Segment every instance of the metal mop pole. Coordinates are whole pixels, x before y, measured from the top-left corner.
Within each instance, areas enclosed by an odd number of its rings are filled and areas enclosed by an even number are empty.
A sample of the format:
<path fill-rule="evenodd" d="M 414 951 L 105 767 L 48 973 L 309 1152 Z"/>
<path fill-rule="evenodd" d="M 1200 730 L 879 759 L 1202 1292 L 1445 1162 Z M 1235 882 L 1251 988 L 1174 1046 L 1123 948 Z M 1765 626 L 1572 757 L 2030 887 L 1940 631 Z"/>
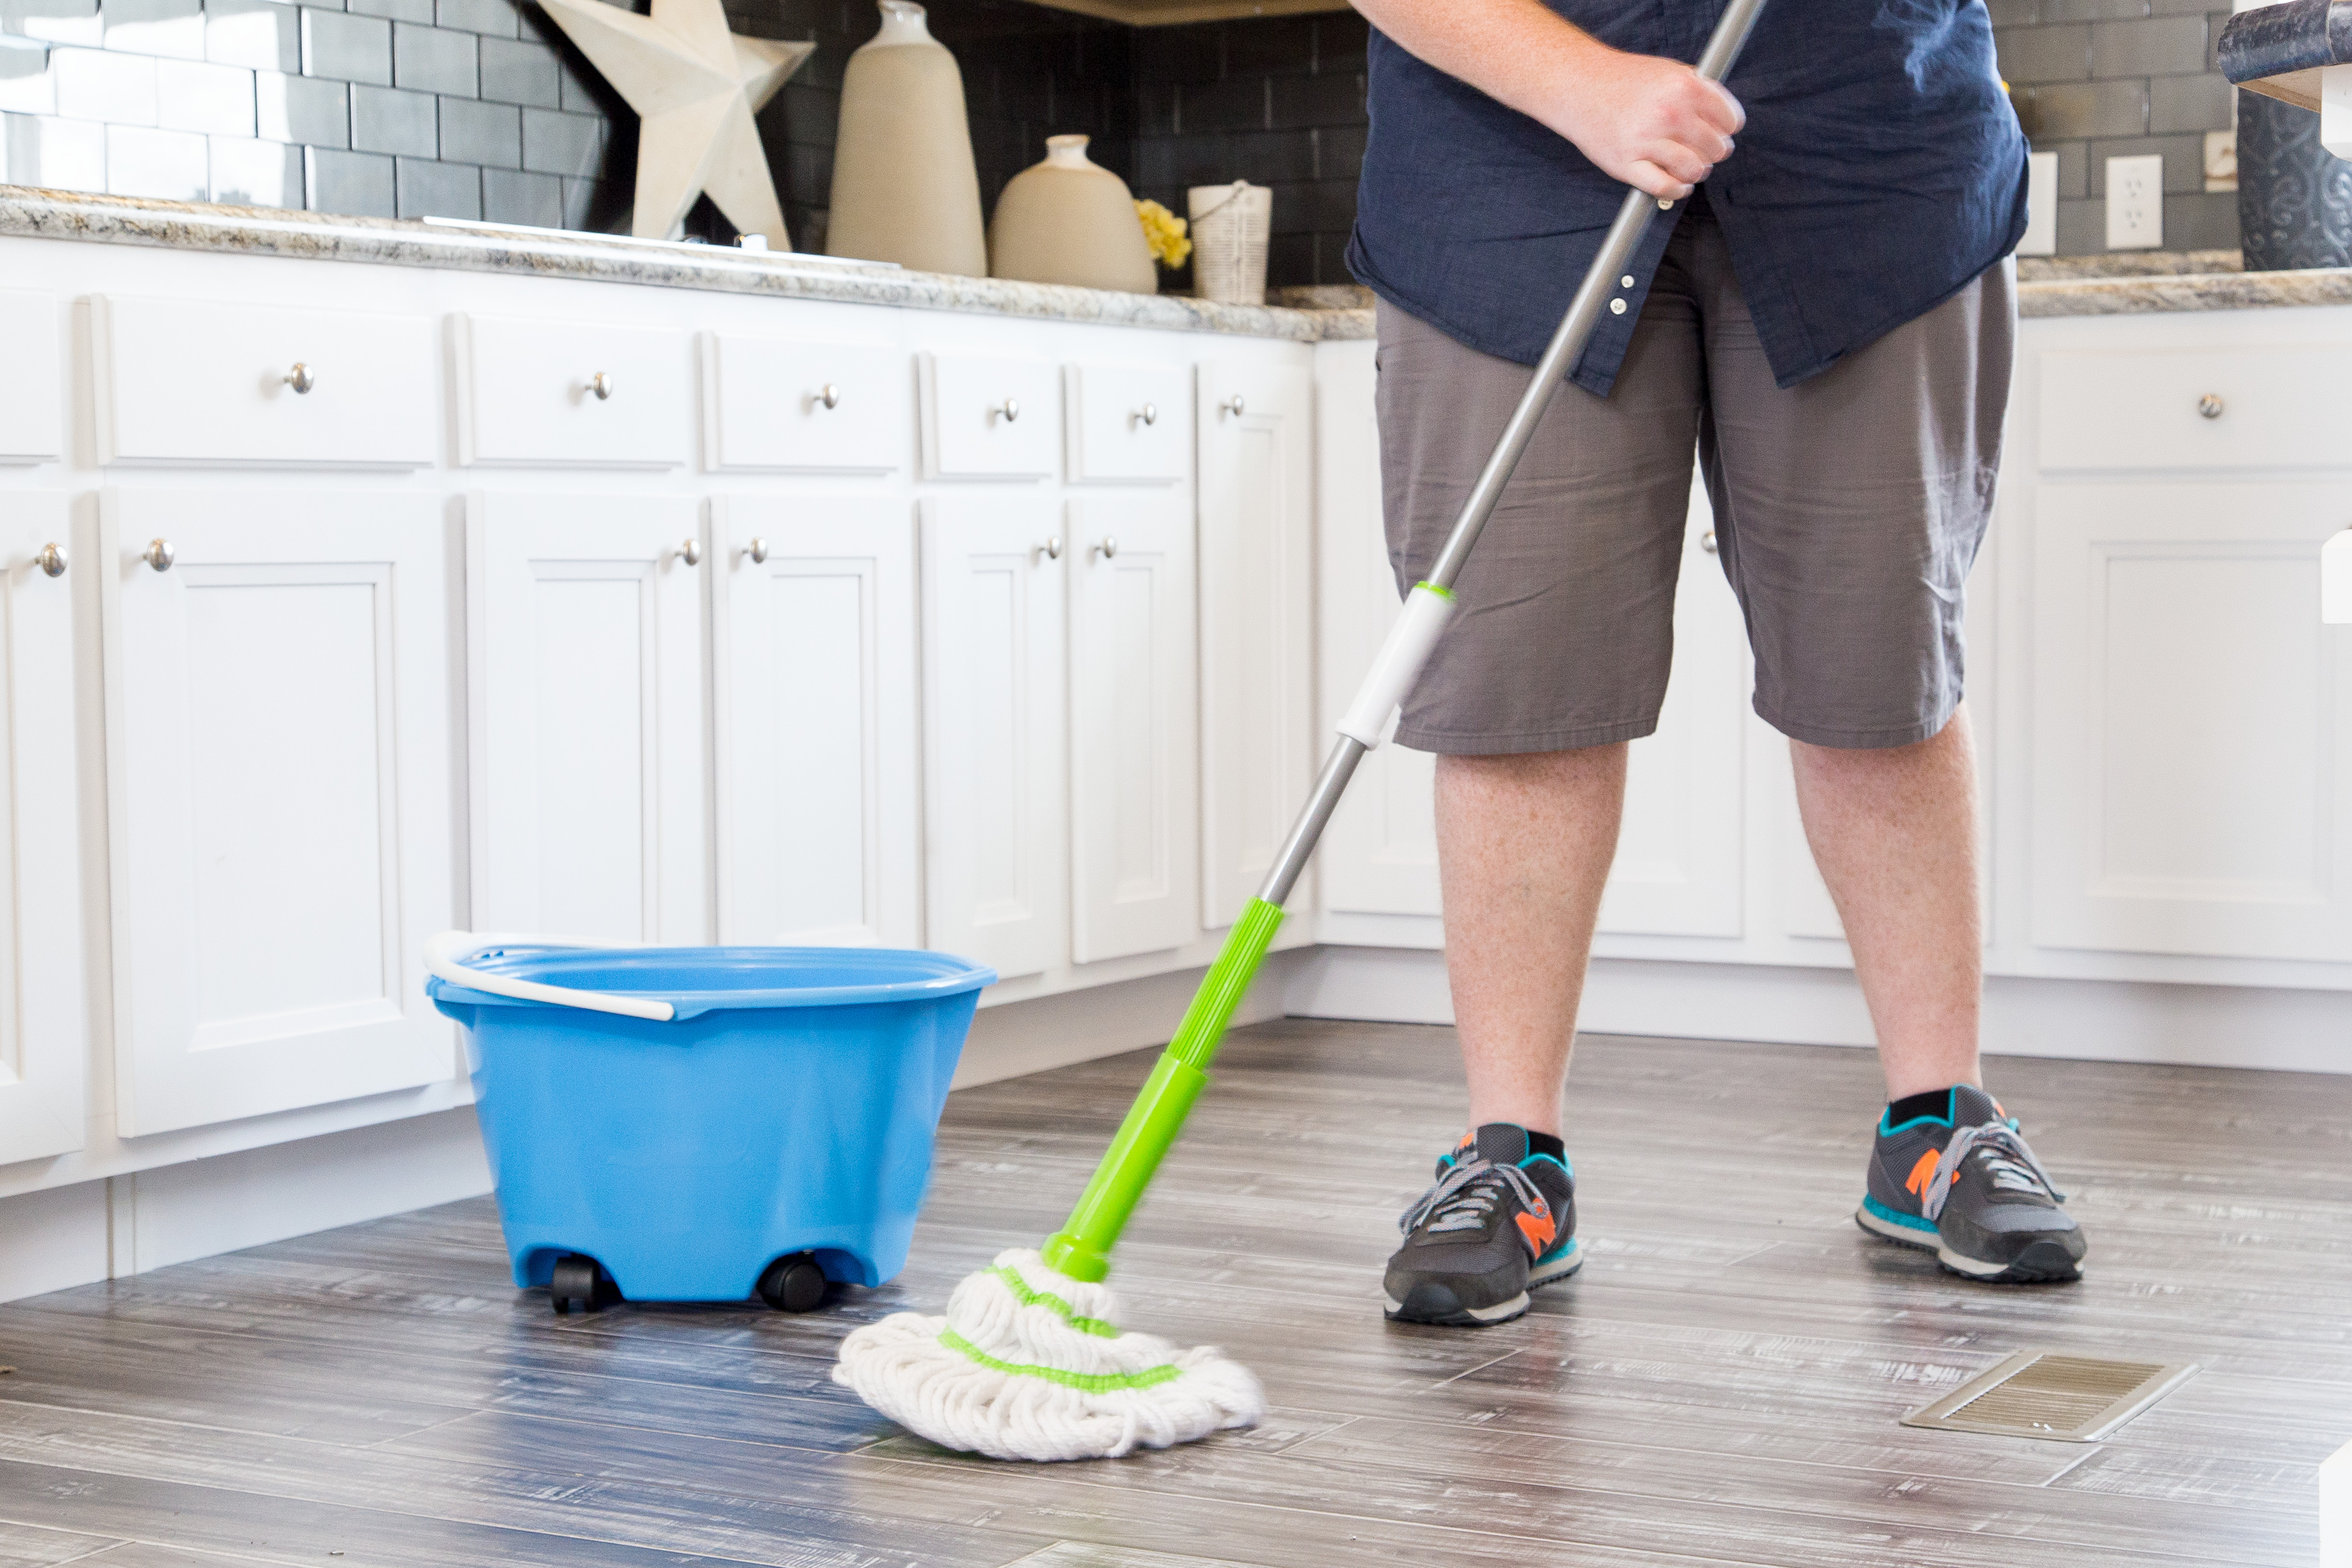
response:
<path fill-rule="evenodd" d="M 1338 725 L 1339 735 L 1257 895 L 1245 908 L 1065 1226 L 1043 1248 L 1045 1263 L 1070 1278 L 1097 1281 L 1108 1273 L 1108 1253 L 1206 1081 L 1205 1068 L 1282 921 L 1284 905 L 1363 757 L 1378 742 L 1454 613 L 1452 588 L 1559 386 L 1581 357 L 1613 288 L 1666 202 L 1631 189 L 1449 534 L 1427 578 L 1416 585 L 1353 702 Z M 1702 78 L 1720 81 L 1737 59 L 1764 0 L 1729 0 L 1696 68 Z"/>

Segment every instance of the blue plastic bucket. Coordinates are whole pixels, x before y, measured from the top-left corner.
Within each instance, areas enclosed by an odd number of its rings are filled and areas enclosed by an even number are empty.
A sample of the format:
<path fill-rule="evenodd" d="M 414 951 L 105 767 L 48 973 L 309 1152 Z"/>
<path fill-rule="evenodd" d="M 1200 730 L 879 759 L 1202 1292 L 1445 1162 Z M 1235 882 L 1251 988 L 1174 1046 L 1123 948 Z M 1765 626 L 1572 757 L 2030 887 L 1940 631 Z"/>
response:
<path fill-rule="evenodd" d="M 830 1281 L 876 1286 L 902 1268 L 928 1180 L 936 1127 L 982 990 L 994 973 L 950 954 L 911 950 L 729 947 L 617 950 L 509 945 L 474 949 L 462 967 L 490 976 L 669 1004 L 675 1016 L 657 1021 L 491 994 L 435 975 L 426 986 L 438 1009 L 463 1026 L 480 1121 L 517 1285 L 547 1286 L 560 1257 L 582 1253 L 598 1261 L 626 1298 L 643 1300 L 740 1300 L 751 1295 L 764 1267 L 784 1254 L 812 1253 Z"/>

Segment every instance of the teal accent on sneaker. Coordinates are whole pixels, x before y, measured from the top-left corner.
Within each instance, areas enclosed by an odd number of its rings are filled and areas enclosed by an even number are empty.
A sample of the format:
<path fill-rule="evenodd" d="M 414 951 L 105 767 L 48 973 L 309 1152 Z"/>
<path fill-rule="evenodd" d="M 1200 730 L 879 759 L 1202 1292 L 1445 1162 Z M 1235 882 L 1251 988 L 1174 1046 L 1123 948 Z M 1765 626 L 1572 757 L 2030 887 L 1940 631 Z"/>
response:
<path fill-rule="evenodd" d="M 1937 1232 L 1937 1226 L 1919 1215 L 1903 1213 L 1882 1202 L 1874 1196 L 1866 1194 L 1864 1200 L 1864 1207 L 1876 1216 L 1906 1228 L 1935 1236 Z"/>

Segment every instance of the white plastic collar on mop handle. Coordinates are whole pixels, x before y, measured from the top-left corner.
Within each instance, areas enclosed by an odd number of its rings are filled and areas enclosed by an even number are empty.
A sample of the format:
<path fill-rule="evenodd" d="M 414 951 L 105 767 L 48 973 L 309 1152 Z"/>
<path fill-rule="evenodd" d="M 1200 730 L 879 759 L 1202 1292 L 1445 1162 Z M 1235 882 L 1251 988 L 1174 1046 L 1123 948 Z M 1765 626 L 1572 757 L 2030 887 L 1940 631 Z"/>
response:
<path fill-rule="evenodd" d="M 1407 595 L 1402 611 L 1349 709 L 1336 726 L 1339 732 L 1360 742 L 1368 751 L 1380 745 L 1390 720 L 1410 690 L 1456 607 L 1453 593 L 1423 581 Z"/>
<path fill-rule="evenodd" d="M 571 948 L 590 949 L 620 945 L 566 938 L 513 933 L 477 933 L 449 930 L 431 939 L 425 947 L 425 964 L 430 973 L 450 984 L 483 993 L 660 1022 L 673 1021 L 676 1007 L 667 1002 L 546 984 L 469 968 L 457 962 L 457 953 L 494 947 Z"/>

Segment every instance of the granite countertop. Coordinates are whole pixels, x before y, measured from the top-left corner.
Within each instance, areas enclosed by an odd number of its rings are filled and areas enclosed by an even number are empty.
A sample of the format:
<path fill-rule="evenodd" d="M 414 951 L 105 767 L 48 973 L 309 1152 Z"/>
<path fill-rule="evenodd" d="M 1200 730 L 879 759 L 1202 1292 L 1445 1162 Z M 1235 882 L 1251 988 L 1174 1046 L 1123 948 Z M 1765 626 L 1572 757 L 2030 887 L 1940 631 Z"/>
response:
<path fill-rule="evenodd" d="M 1274 290 L 1275 303 L 1260 307 L 1219 304 L 1185 296 L 1144 295 L 934 274 L 795 255 L 637 241 L 625 237 L 429 225 L 415 221 L 342 217 L 299 211 L 177 203 L 0 185 L 0 235 L 627 282 L 655 286 L 1306 341 L 1371 338 L 1375 331 L 1370 291 L 1351 286 Z M 2031 318 L 2352 304 L 2352 268 L 2246 274 L 2235 251 L 2202 251 L 2020 259 L 2020 314 Z"/>

